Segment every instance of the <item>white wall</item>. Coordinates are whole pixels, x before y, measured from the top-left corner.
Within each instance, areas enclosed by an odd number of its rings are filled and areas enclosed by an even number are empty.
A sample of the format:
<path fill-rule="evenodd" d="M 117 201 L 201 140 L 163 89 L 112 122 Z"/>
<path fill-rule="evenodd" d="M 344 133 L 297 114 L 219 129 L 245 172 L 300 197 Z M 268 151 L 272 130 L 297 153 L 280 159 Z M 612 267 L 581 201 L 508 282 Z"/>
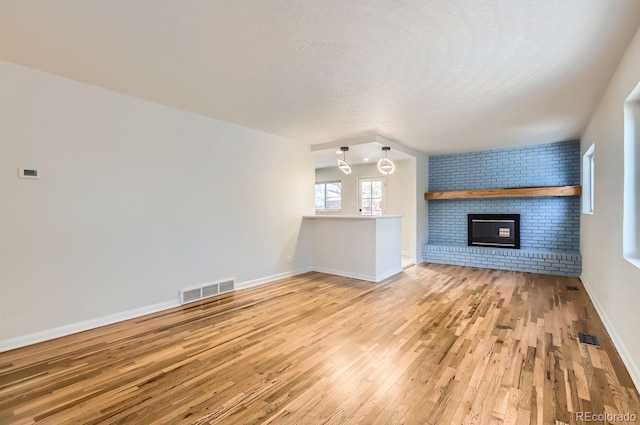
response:
<path fill-rule="evenodd" d="M 428 201 L 424 200 L 424 193 L 428 192 L 429 177 L 428 156 L 424 154 L 418 154 L 416 157 L 416 200 L 417 198 L 416 209 L 417 259 L 418 262 L 423 262 L 422 251 L 422 247 L 428 240 Z"/>
<path fill-rule="evenodd" d="M 395 161 L 396 169 L 393 174 L 387 175 L 387 215 L 402 215 L 402 251 L 404 256 L 414 260 L 416 227 L 416 200 L 414 196 L 416 184 L 415 180 L 416 168 L 414 159 Z M 358 198 L 358 178 L 369 177 L 384 177 L 377 168 L 377 164 L 361 164 L 352 166 L 352 174 L 346 175 L 336 167 L 325 168 L 316 170 L 316 181 L 342 181 L 342 207 L 339 215 L 359 215 Z"/>
<path fill-rule="evenodd" d="M 623 259 L 623 217 L 624 127 L 623 106 L 625 100 L 640 80 L 640 30 L 635 35 L 627 51 L 589 123 L 581 142 L 582 154 L 595 142 L 595 213 L 591 215 L 583 214 L 581 218 L 581 248 L 583 256 L 583 280 L 637 386 L 640 389 L 640 340 L 637 336 L 640 322 L 640 269 Z"/>
<path fill-rule="evenodd" d="M 413 195 L 415 186 L 415 159 L 396 161 L 396 168 L 393 174 L 388 176 L 388 191 L 387 195 L 388 207 L 387 214 L 392 215 L 402 215 L 402 256 L 416 262 L 415 251 L 416 219 L 416 201 Z"/>
<path fill-rule="evenodd" d="M 300 232 L 301 216 L 314 213 L 313 200 L 314 167 L 312 155 L 307 145 L 124 95 L 5 62 L 0 62 L 0 280 L 0 343 L 10 341 L 33 342 L 28 335 L 162 303 L 177 303 L 178 289 L 233 276 L 240 283 L 303 271 L 311 266 L 310 246 Z M 17 179 L 18 166 L 41 168 L 41 180 Z"/>

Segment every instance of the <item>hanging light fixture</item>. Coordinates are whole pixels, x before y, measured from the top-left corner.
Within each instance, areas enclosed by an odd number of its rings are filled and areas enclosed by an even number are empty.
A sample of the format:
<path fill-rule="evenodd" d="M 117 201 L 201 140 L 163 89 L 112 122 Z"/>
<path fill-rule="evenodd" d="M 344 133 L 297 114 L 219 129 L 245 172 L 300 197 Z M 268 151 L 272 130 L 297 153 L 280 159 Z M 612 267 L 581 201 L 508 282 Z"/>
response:
<path fill-rule="evenodd" d="M 351 173 L 351 169 L 350 165 L 346 161 L 346 152 L 349 151 L 349 147 L 341 147 L 340 150 L 342 151 L 343 155 L 343 159 L 338 159 L 338 167 L 342 172 L 346 174 L 350 174 Z"/>
<path fill-rule="evenodd" d="M 386 175 L 391 174 L 395 171 L 395 166 L 393 162 L 387 158 L 388 150 L 389 152 L 391 148 L 387 146 L 381 148 L 385 152 L 385 157 L 380 159 L 378 162 L 378 168 L 381 173 Z"/>

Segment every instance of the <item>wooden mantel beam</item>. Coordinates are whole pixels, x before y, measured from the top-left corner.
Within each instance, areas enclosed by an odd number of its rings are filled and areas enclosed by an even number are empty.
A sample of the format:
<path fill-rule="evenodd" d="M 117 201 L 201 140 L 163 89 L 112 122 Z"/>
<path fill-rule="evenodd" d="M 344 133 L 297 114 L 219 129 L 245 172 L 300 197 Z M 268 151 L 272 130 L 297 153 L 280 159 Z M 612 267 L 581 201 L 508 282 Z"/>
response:
<path fill-rule="evenodd" d="M 469 190 L 465 191 L 433 192 L 428 192 L 424 194 L 424 200 L 460 199 L 500 198 L 523 197 L 557 197 L 580 196 L 582 192 L 581 186 L 559 186 L 557 187 L 542 187 L 524 188 L 502 189 Z"/>

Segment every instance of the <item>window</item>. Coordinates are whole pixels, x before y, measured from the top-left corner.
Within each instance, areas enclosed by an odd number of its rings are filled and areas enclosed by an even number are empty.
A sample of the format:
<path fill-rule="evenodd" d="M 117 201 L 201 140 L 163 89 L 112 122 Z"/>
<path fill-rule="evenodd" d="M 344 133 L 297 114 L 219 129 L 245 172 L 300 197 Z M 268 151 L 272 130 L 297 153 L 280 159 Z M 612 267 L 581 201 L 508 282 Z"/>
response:
<path fill-rule="evenodd" d="M 341 181 L 333 181 L 331 182 L 321 182 L 315 184 L 315 209 L 319 211 L 325 210 L 338 211 L 341 209 Z"/>
<path fill-rule="evenodd" d="M 586 214 L 593 214 L 594 212 L 595 167 L 595 146 L 593 143 L 583 156 L 583 164 L 582 187 L 583 191 L 582 200 L 582 212 Z"/>
<path fill-rule="evenodd" d="M 626 260 L 640 268 L 640 83 L 625 102 L 624 113 L 625 126 L 624 131 L 624 153 L 623 208 L 623 255 Z"/>
<path fill-rule="evenodd" d="M 359 209 L 360 215 L 375 216 L 383 215 L 384 211 L 386 194 L 386 182 L 384 178 L 359 178 L 359 191 L 360 207 Z"/>

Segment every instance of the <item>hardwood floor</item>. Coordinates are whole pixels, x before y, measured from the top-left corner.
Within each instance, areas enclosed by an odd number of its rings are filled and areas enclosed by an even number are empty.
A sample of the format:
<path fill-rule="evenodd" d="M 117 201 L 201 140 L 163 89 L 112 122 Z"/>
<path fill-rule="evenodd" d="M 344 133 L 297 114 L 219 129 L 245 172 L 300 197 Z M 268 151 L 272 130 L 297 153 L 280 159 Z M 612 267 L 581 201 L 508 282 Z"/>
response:
<path fill-rule="evenodd" d="M 577 423 L 575 412 L 640 414 L 640 399 L 579 279 L 450 266 L 417 264 L 380 284 L 314 273 L 238 292 L 215 299 L 0 354 L 0 424 L 8 424 L 339 424 L 464 424 L 468 423 L 543 424 Z M 577 335 L 581 330 L 601 336 L 602 350 L 578 344 Z M 580 292 L 567 292 L 566 285 L 579 286 Z"/>

